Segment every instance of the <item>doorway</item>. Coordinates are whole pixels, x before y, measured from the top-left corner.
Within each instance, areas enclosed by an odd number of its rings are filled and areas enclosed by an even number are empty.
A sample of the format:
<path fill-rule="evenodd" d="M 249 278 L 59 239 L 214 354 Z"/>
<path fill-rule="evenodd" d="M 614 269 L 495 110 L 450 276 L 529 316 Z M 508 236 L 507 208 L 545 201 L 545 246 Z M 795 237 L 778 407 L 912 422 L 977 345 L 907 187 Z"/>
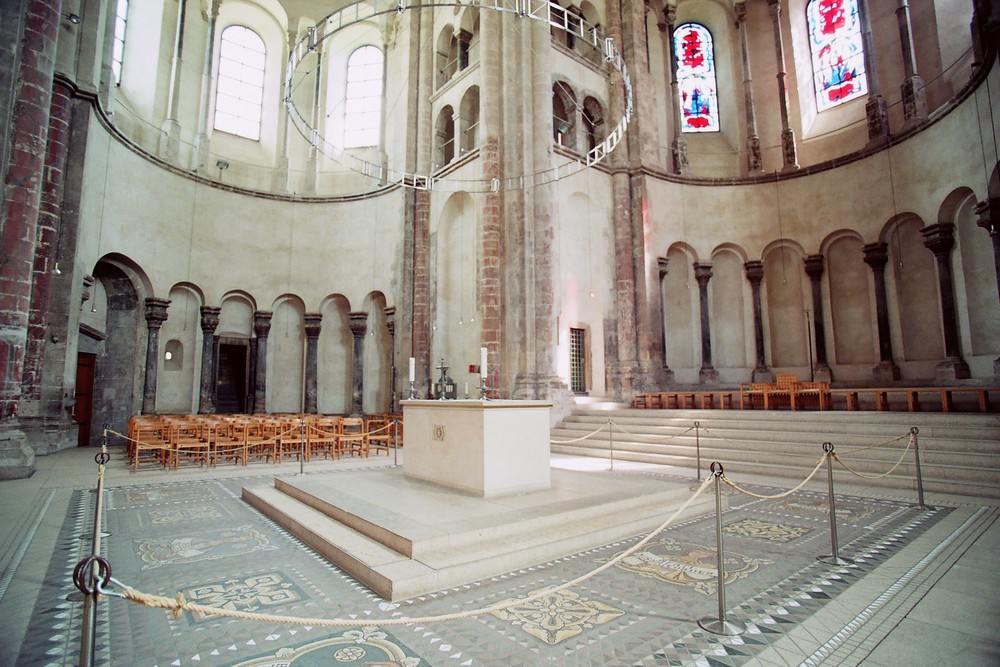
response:
<path fill-rule="evenodd" d="M 73 414 L 74 421 L 78 424 L 78 446 L 88 446 L 90 442 L 92 415 L 94 384 L 96 365 L 96 354 L 82 352 L 78 354 L 77 364 L 75 400 Z"/>
<path fill-rule="evenodd" d="M 249 341 L 240 339 L 220 338 L 218 344 L 215 408 L 217 413 L 224 414 L 246 413 L 247 403 L 248 356 L 249 346 Z"/>

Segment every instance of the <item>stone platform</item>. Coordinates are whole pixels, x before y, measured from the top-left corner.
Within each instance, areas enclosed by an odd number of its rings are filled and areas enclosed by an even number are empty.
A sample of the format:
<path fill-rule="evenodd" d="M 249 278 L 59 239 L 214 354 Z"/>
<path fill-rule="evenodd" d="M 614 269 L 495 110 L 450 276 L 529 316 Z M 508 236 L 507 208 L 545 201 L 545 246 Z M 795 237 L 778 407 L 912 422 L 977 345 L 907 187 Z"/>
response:
<path fill-rule="evenodd" d="M 328 475 L 318 474 L 276 477 L 272 486 L 243 487 L 243 499 L 386 600 L 396 601 L 473 582 L 644 533 L 658 526 L 693 494 L 689 485 L 605 472 L 587 472 L 553 469 L 551 489 L 493 498 L 478 497 L 405 476 L 399 467 Z M 678 520 L 714 511 L 714 495 L 705 492 Z"/>

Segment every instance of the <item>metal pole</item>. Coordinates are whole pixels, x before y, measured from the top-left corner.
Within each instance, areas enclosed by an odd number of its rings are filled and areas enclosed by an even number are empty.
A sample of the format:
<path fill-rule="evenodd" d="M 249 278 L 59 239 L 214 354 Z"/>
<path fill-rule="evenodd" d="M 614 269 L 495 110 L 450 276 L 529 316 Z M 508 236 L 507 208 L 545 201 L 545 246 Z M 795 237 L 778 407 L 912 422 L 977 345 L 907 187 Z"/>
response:
<path fill-rule="evenodd" d="M 610 466 L 610 470 L 613 471 L 614 469 L 614 460 L 613 437 L 613 433 L 614 423 L 613 419 L 609 418 L 608 422 L 609 432 L 609 446 Z"/>
<path fill-rule="evenodd" d="M 88 667 L 94 664 L 95 657 L 97 584 L 99 580 L 98 571 L 91 570 L 83 573 L 83 577 L 89 580 L 89 592 L 85 593 L 82 617 L 81 640 L 79 663 L 80 667 Z M 96 492 L 95 518 L 92 530 L 92 540 L 91 557 L 96 558 L 100 556 L 101 544 L 101 529 L 103 505 L 104 465 L 108 459 L 107 451 L 108 431 L 110 424 L 104 423 L 101 439 L 102 452 L 95 457 L 99 469 Z"/>
<path fill-rule="evenodd" d="M 920 430 L 916 427 L 911 427 L 910 431 L 914 452 L 916 472 L 918 499 L 918 506 L 923 509 L 928 510 L 933 510 L 937 508 L 925 504 L 918 444 L 918 439 L 917 435 Z"/>
<path fill-rule="evenodd" d="M 393 418 L 393 453 L 394 461 L 393 465 L 398 467 L 398 454 L 399 420 Z"/>
<path fill-rule="evenodd" d="M 839 557 L 839 548 L 836 521 L 836 509 L 833 479 L 832 463 L 834 452 L 834 446 L 829 442 L 825 442 L 822 446 L 827 458 L 828 482 L 830 524 L 831 534 L 832 555 L 825 555 L 817 558 L 822 562 L 834 565 L 844 565 L 853 564 L 852 560 Z"/>
<path fill-rule="evenodd" d="M 697 471 L 697 480 L 701 483 L 701 468 L 700 445 L 700 421 L 695 421 L 694 424 L 696 432 L 696 449 Z"/>
<path fill-rule="evenodd" d="M 730 636 L 740 635 L 746 631 L 745 625 L 737 621 L 727 621 L 726 614 L 724 555 L 722 523 L 722 511 L 721 478 L 724 471 L 720 462 L 713 462 L 710 466 L 710 470 L 715 479 L 716 519 L 717 556 L 718 618 L 704 617 L 697 624 L 704 629 L 715 634 Z"/>
<path fill-rule="evenodd" d="M 304 460 L 306 449 L 306 441 L 305 420 L 300 418 L 300 474 L 304 474 Z"/>

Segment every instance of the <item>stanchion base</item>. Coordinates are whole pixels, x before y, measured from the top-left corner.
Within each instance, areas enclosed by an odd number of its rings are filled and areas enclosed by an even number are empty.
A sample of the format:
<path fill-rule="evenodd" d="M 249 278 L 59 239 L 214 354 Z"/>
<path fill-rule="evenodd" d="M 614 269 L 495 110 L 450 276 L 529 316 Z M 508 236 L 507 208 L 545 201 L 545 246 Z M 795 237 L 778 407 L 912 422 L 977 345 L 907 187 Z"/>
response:
<path fill-rule="evenodd" d="M 837 556 L 829 555 L 817 556 L 817 560 L 829 565 L 853 565 L 854 561 L 848 558 L 844 558 Z"/>
<path fill-rule="evenodd" d="M 746 626 L 742 623 L 738 621 L 723 620 L 712 617 L 705 617 L 698 621 L 698 625 L 703 629 L 716 635 L 735 636 L 740 635 L 746 632 Z"/>
<path fill-rule="evenodd" d="M 913 508 L 918 508 L 927 511 L 936 511 L 937 507 L 929 505 L 917 503 L 913 503 L 908 505 L 908 507 Z"/>

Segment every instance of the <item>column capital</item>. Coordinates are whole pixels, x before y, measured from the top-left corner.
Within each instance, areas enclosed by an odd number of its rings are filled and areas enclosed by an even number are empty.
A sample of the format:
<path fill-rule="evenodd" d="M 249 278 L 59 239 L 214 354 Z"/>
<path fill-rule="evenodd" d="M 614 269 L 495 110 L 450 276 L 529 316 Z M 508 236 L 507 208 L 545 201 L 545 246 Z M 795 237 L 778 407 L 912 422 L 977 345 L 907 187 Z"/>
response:
<path fill-rule="evenodd" d="M 713 275 L 712 270 L 712 264 L 710 263 L 695 262 L 693 265 L 695 278 L 699 285 L 702 287 L 706 286 Z"/>
<path fill-rule="evenodd" d="M 349 325 L 351 332 L 355 338 L 361 338 L 365 335 L 367 328 L 368 313 L 364 312 L 349 312 Z"/>
<path fill-rule="evenodd" d="M 257 338 L 262 339 L 267 339 L 271 326 L 271 321 L 273 314 L 271 311 L 255 311 L 253 327 Z"/>
<path fill-rule="evenodd" d="M 998 223 L 1000 223 L 1000 197 L 991 197 L 991 198 L 978 202 L 973 209 L 977 217 L 977 226 L 981 227 L 985 230 L 992 236 L 996 236 Z"/>
<path fill-rule="evenodd" d="M 734 12 L 736 20 L 737 25 L 738 25 L 744 22 L 746 17 L 746 3 L 742 0 L 738 0 L 734 5 Z"/>
<path fill-rule="evenodd" d="M 384 309 L 385 316 L 386 320 L 386 325 L 390 335 L 394 335 L 395 331 L 395 323 L 396 307 L 392 306 Z"/>
<path fill-rule="evenodd" d="M 656 259 L 658 271 L 658 277 L 661 284 L 668 273 L 668 267 L 669 259 L 666 257 L 657 257 Z"/>
<path fill-rule="evenodd" d="M 764 277 L 764 269 L 763 262 L 759 260 L 752 260 L 744 263 L 745 274 L 748 280 L 752 283 L 758 285 L 760 284 Z"/>
<path fill-rule="evenodd" d="M 942 256 L 948 254 L 954 246 L 955 241 L 954 236 L 955 225 L 952 223 L 937 223 L 939 224 L 930 225 L 921 230 L 921 234 L 924 236 L 924 245 L 929 249 L 937 256 Z"/>
<path fill-rule="evenodd" d="M 781 7 L 781 0 L 767 0 L 772 18 L 776 19 L 780 15 Z"/>
<path fill-rule="evenodd" d="M 167 320 L 167 309 L 171 301 L 167 299 L 153 297 L 145 298 L 145 319 L 149 328 L 159 329 L 163 323 Z"/>
<path fill-rule="evenodd" d="M 865 244 L 863 248 L 864 262 L 874 270 L 882 271 L 888 261 L 888 244 L 884 242 Z"/>
<path fill-rule="evenodd" d="M 804 258 L 805 271 L 812 281 L 818 281 L 820 280 L 824 270 L 824 256 L 821 254 L 814 254 Z"/>
<path fill-rule="evenodd" d="M 322 313 L 304 313 L 304 330 L 307 339 L 317 339 L 320 335 L 321 331 Z"/>
<path fill-rule="evenodd" d="M 206 306 L 202 306 L 200 309 L 201 316 L 200 325 L 204 335 L 213 334 L 220 323 L 221 308 Z"/>

